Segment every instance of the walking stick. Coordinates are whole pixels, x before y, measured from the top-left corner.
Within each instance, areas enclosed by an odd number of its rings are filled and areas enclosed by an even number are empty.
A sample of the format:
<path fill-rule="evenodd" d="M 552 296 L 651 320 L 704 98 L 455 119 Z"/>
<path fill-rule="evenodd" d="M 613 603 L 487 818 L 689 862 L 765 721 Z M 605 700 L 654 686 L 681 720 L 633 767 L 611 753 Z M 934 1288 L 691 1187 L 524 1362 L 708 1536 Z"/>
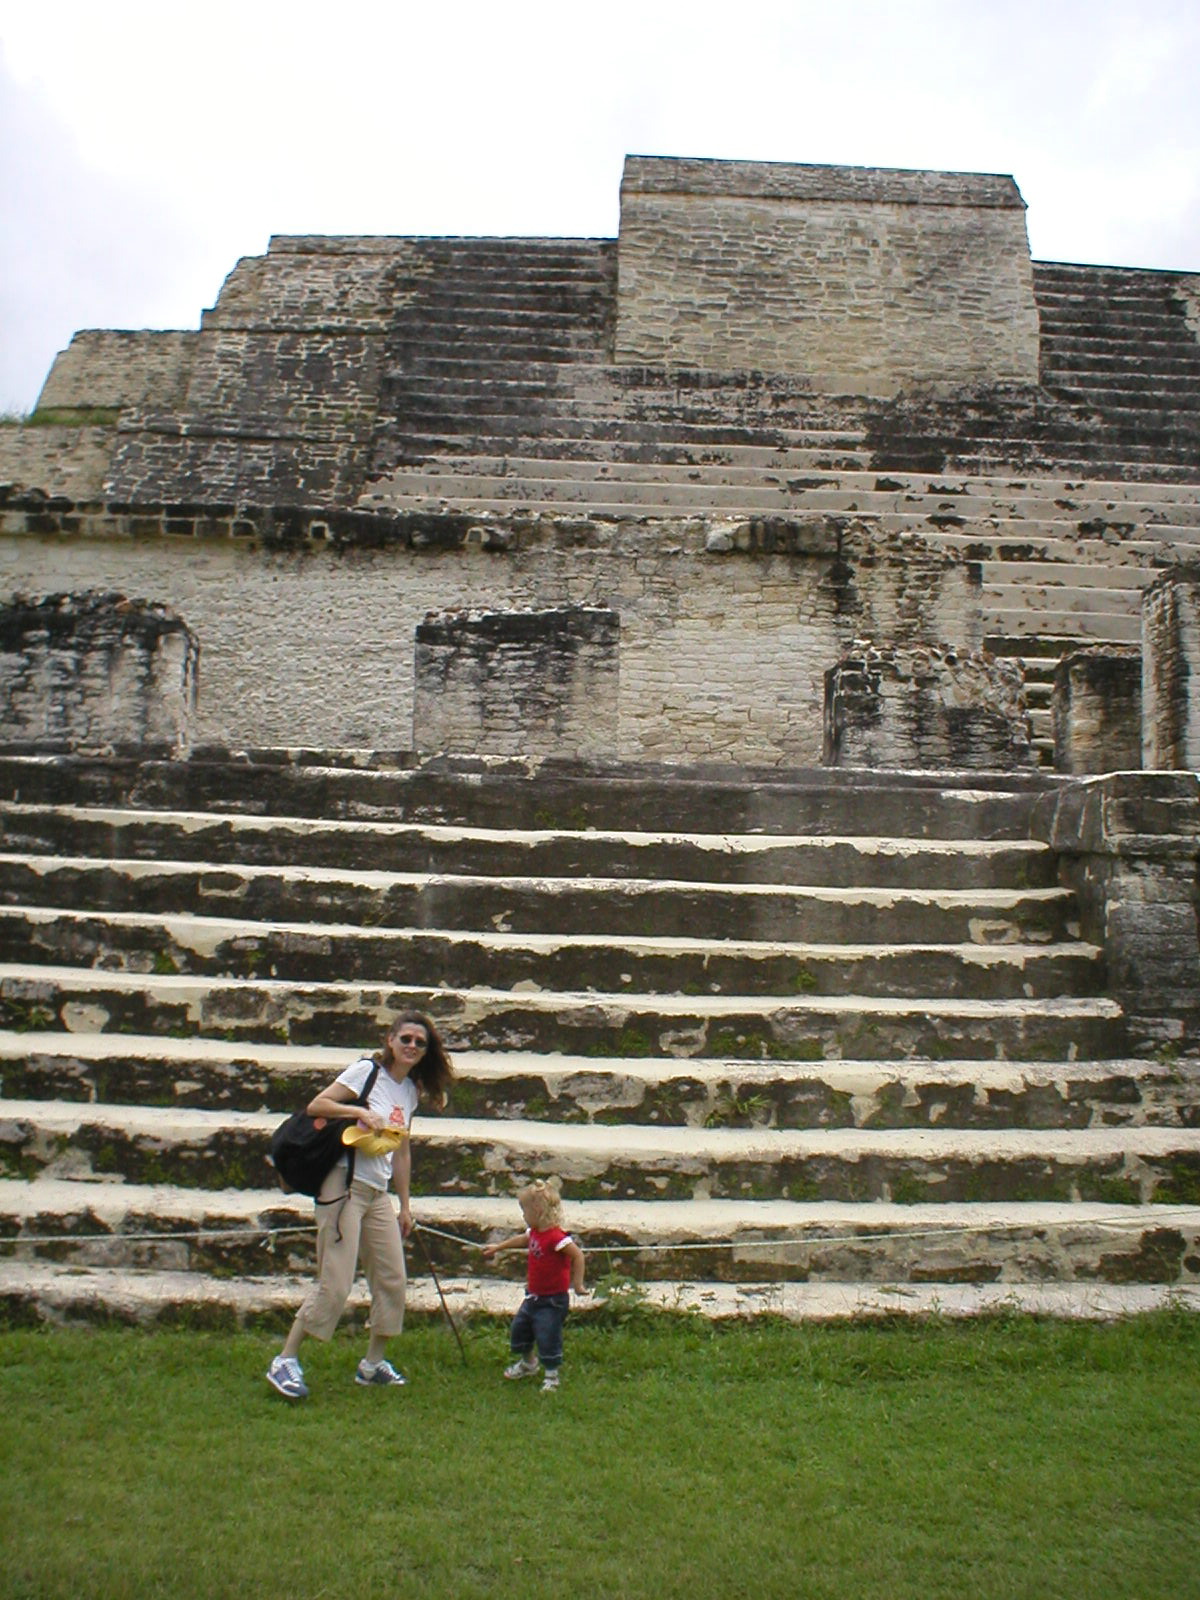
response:
<path fill-rule="evenodd" d="M 423 1238 L 420 1224 L 414 1224 L 413 1234 L 416 1238 L 429 1271 L 435 1285 L 443 1313 L 455 1337 L 464 1366 L 467 1364 L 465 1349 L 456 1323 L 450 1311 L 431 1257 Z"/>

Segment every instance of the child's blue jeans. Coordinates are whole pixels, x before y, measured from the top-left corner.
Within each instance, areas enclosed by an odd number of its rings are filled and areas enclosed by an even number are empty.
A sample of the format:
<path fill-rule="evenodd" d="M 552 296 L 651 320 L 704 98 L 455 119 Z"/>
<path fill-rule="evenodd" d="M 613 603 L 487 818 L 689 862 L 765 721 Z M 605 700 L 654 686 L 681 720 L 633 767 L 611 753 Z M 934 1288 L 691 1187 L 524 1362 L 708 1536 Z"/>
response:
<path fill-rule="evenodd" d="M 510 1348 L 514 1355 L 525 1358 L 535 1343 L 543 1366 L 547 1371 L 553 1371 L 561 1365 L 563 1358 L 563 1329 L 569 1308 L 569 1293 L 565 1292 L 546 1296 L 527 1294 L 514 1318 L 510 1330 Z"/>

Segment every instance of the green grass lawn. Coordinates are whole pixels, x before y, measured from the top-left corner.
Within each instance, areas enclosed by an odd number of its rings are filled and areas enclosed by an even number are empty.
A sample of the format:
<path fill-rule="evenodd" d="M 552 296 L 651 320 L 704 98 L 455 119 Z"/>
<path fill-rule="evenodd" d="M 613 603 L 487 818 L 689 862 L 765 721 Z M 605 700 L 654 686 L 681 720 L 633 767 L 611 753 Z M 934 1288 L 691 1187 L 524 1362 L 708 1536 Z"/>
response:
<path fill-rule="evenodd" d="M 246 1333 L 15 1330 L 0 1334 L 0 1594 L 7 1597 L 428 1597 L 837 1597 L 841 1600 L 1128 1597 L 1135 1600 L 1200 1596 L 1200 1318 L 1170 1313 L 1111 1326 L 1050 1324 L 1017 1318 L 972 1323 L 808 1328 L 769 1324 L 726 1327 L 642 1315 L 616 1327 L 582 1322 L 569 1328 L 563 1389 L 556 1396 L 499 1380 L 507 1348 L 503 1324 L 472 1325 L 466 1367 L 444 1327 L 417 1325 L 394 1348 L 411 1381 L 406 1390 L 361 1390 L 350 1381 L 362 1338 L 305 1347 L 310 1401 L 288 1406 L 261 1376 L 278 1340 Z"/>

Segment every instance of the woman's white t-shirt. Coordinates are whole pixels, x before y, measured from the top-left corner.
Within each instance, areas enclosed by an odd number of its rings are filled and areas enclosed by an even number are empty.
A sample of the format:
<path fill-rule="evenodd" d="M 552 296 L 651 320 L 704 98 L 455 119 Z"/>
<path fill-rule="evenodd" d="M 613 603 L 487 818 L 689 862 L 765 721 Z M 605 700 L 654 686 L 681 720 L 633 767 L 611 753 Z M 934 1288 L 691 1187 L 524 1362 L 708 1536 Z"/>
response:
<path fill-rule="evenodd" d="M 396 1080 L 384 1066 L 380 1068 L 368 1098 L 368 1106 L 382 1116 L 385 1126 L 410 1128 L 418 1102 L 418 1089 L 409 1077 Z M 391 1180 L 393 1155 L 369 1156 L 359 1151 L 355 1155 L 354 1178 L 382 1190 L 387 1190 Z M 356 1096 L 360 1095 L 374 1064 L 369 1056 L 350 1064 L 335 1081 L 349 1087 Z M 337 1164 L 343 1166 L 347 1163 L 343 1157 Z"/>

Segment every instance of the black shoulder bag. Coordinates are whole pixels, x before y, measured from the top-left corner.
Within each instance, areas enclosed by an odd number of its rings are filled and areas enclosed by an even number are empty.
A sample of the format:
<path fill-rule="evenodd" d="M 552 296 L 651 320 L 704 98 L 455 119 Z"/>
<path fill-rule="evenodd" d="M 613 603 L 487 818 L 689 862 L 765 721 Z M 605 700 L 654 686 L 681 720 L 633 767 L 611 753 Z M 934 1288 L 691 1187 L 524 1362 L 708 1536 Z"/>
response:
<path fill-rule="evenodd" d="M 319 1198 L 321 1187 L 340 1156 L 347 1155 L 347 1193 L 353 1178 L 355 1150 L 342 1144 L 342 1134 L 347 1120 L 343 1118 L 315 1118 L 300 1110 L 288 1118 L 272 1134 L 269 1149 L 269 1159 L 285 1192 L 296 1192 L 310 1196 L 319 1204 L 333 1204 L 345 1197 L 340 1195 L 334 1200 L 322 1202 Z M 380 1063 L 375 1061 L 361 1092 L 351 1104 L 365 1106 L 380 1070 Z"/>

